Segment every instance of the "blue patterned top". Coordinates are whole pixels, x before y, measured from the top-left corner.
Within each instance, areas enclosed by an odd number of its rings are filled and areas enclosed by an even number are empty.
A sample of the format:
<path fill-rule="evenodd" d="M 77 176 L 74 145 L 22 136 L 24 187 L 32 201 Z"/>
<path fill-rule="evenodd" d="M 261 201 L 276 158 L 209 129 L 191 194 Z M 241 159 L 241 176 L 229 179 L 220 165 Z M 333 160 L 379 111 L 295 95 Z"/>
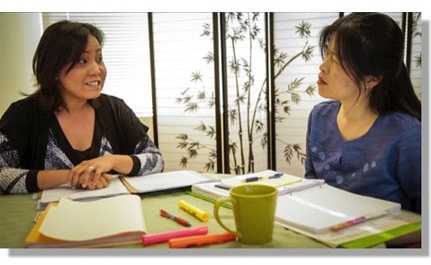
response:
<path fill-rule="evenodd" d="M 354 140 L 348 141 L 344 140 L 338 128 L 336 118 L 341 103 L 334 101 L 328 101 L 316 105 L 309 116 L 306 147 L 307 151 L 307 158 L 305 164 L 305 178 L 320 178 L 330 185 L 355 193 L 401 203 L 402 208 L 419 213 L 421 212 L 421 124 L 417 119 L 409 115 L 397 112 L 379 116 L 366 134 Z"/>

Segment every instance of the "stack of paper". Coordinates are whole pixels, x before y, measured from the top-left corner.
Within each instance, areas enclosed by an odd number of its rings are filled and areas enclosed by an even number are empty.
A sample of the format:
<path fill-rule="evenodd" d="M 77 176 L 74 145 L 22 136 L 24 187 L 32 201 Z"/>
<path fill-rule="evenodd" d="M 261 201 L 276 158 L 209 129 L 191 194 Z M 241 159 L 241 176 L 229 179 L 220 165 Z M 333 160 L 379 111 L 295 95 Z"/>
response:
<path fill-rule="evenodd" d="M 28 247 L 89 247 L 136 243 L 140 241 L 140 237 L 144 234 L 146 230 L 142 207 L 141 199 L 135 195 L 124 195 L 87 202 L 78 202 L 64 198 L 56 205 L 51 204 L 38 219 L 25 241 Z"/>

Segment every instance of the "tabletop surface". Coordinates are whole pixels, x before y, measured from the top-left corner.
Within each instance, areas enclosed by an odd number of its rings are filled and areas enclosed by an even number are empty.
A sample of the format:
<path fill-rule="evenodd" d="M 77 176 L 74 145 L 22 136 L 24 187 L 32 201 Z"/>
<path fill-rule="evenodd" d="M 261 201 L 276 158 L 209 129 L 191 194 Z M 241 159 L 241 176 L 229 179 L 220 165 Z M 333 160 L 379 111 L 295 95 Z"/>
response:
<path fill-rule="evenodd" d="M 177 191 L 173 193 L 160 193 L 141 196 L 144 216 L 148 233 L 153 233 L 181 229 L 181 226 L 170 220 L 160 217 L 159 213 L 161 208 L 180 217 L 184 217 L 191 223 L 193 227 L 207 225 L 210 233 L 221 233 L 225 231 L 216 221 L 213 214 L 213 204 L 189 195 L 182 191 Z M 0 222 L 0 248 L 21 248 L 25 247 L 24 240 L 34 224 L 34 219 L 36 212 L 36 202 L 29 193 L 25 195 L 0 195 L 0 211 L 1 215 Z M 315 240 L 286 229 L 279 225 L 275 224 L 272 242 L 262 245 L 245 245 L 238 242 L 230 242 L 221 244 L 206 246 L 210 248 L 252 248 L 256 247 L 261 248 L 326 248 L 327 246 Z M 177 207 L 179 200 L 185 200 L 205 211 L 209 214 L 209 220 L 206 224 L 192 217 Z M 220 215 L 224 223 L 230 227 L 234 228 L 234 221 L 231 209 L 221 208 Z M 168 244 L 157 244 L 159 245 L 146 246 L 145 248 L 167 248 Z M 141 244 L 122 246 L 125 247 L 134 247 L 143 248 Z"/>
<path fill-rule="evenodd" d="M 149 194 L 141 195 L 143 212 L 147 229 L 146 233 L 157 233 L 181 229 L 183 227 L 173 221 L 160 217 L 160 209 L 163 209 L 175 215 L 187 219 L 193 227 L 208 225 L 208 233 L 223 233 L 225 231 L 217 222 L 213 214 L 213 204 L 205 200 L 187 194 L 185 190 L 174 190 L 172 191 L 158 192 Z M 33 194 L 27 194 L 23 195 L 0 195 L 0 242 L 0 248 L 25 248 L 24 240 L 34 224 L 36 213 L 37 200 L 33 199 Z M 273 238 L 272 242 L 262 245 L 250 245 L 242 244 L 237 241 L 205 246 L 207 248 L 270 248 L 283 249 L 287 248 L 294 249 L 308 249 L 312 248 L 317 249 L 327 248 L 330 247 L 316 240 L 287 229 L 278 224 L 274 224 Z M 209 216 L 208 222 L 204 223 L 192 217 L 178 207 L 179 200 L 185 200 L 195 206 L 207 212 Z M 220 217 L 225 225 L 233 229 L 235 228 L 232 210 L 224 208 L 220 208 Z M 374 247 L 380 248 L 385 246 L 384 242 L 388 233 L 384 233 L 378 237 Z M 232 176 L 222 174 L 204 174 L 213 179 L 221 179 Z M 168 247 L 168 243 L 146 246 L 145 249 L 156 248 L 162 249 Z M 123 248 L 143 248 L 142 244 L 120 246 Z M 420 224 L 414 225 L 416 228 L 408 227 L 409 231 L 414 231 L 420 228 Z"/>

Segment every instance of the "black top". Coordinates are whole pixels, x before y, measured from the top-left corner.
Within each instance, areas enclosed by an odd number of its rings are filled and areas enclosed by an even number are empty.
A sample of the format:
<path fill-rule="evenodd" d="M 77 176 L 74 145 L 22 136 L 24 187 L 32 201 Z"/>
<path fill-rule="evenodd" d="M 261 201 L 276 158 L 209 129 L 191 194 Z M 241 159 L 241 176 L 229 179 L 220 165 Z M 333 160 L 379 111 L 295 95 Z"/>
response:
<path fill-rule="evenodd" d="M 85 160 L 91 159 L 107 153 L 129 155 L 133 158 L 133 168 L 129 175 L 140 175 L 150 172 L 157 172 L 163 169 L 163 161 L 159 151 L 148 137 L 147 132 L 148 128 L 142 124 L 130 108 L 120 99 L 113 96 L 102 94 L 98 98 L 90 102 L 94 108 L 96 116 L 94 133 L 92 145 L 89 149 L 82 152 L 73 149 L 64 134 L 53 112 L 45 110 L 36 98 L 31 96 L 13 103 L 4 114 L 0 121 L 0 191 L 4 193 L 17 193 L 37 191 L 37 170 L 50 169 L 70 168 Z"/>
<path fill-rule="evenodd" d="M 66 154 L 68 154 L 72 162 L 76 165 L 85 160 L 88 160 L 99 156 L 99 152 L 102 134 L 101 136 L 100 129 L 101 125 L 98 120 L 97 114 L 94 125 L 94 129 L 91 146 L 86 150 L 82 151 L 74 149 L 71 145 L 63 131 L 57 119 L 55 117 L 52 128 L 52 132 L 55 138 L 60 149 L 64 150 Z"/>

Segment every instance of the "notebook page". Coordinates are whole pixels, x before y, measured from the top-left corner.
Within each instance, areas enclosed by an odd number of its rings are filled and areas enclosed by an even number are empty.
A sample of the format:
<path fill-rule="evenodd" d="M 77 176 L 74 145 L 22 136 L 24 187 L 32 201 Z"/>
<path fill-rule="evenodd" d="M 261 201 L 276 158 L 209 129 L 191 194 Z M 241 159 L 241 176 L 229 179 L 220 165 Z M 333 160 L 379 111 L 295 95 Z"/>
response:
<path fill-rule="evenodd" d="M 308 189 L 299 192 L 295 192 L 278 197 L 276 213 L 276 217 L 277 221 L 306 230 L 316 233 L 322 233 L 328 231 L 332 226 L 361 217 L 371 218 L 383 215 L 389 213 L 395 213 L 400 211 L 400 205 L 396 203 L 359 195 L 326 185 L 322 185 Z"/>
<path fill-rule="evenodd" d="M 308 231 L 300 229 L 294 226 L 284 225 L 287 228 L 327 244 L 332 247 L 335 247 L 347 242 L 368 236 L 377 234 L 406 225 L 417 222 L 420 222 L 420 215 L 405 211 L 403 211 L 398 215 L 386 215 L 379 218 L 372 219 L 364 223 L 358 224 L 351 227 L 334 232 L 333 231 L 325 233 L 312 233 Z"/>
<path fill-rule="evenodd" d="M 50 202 L 55 202 L 60 200 L 61 198 L 69 196 L 80 191 L 69 188 L 71 187 L 68 188 L 59 188 L 43 190 L 40 200 L 40 202 L 46 204 Z"/>
<path fill-rule="evenodd" d="M 141 199 L 135 195 L 124 195 L 86 202 L 82 202 L 70 200 L 65 198 L 61 199 L 57 207 L 50 209 L 45 219 L 40 228 L 40 233 L 51 238 L 69 241 L 81 241 L 101 238 L 128 232 L 134 232 L 138 231 L 145 232 L 145 225 L 142 208 Z"/>
<path fill-rule="evenodd" d="M 229 195 L 229 191 L 224 189 L 218 188 L 214 185 L 221 183 L 219 182 L 211 182 L 207 183 L 203 183 L 195 184 L 192 187 L 192 192 L 194 192 L 205 196 L 210 198 L 215 199 L 223 197 L 228 197 Z"/>
<path fill-rule="evenodd" d="M 203 176 L 198 173 L 194 171 L 182 170 L 184 171 L 175 171 L 159 173 L 148 175 L 136 177 L 126 177 L 125 180 L 135 189 L 140 193 L 165 190 L 184 187 L 190 186 L 197 183 L 201 183 L 211 181 L 211 179 L 207 177 Z"/>
<path fill-rule="evenodd" d="M 267 177 L 274 175 L 277 171 L 268 170 L 264 170 L 266 171 L 262 171 L 250 174 L 240 175 L 234 177 L 223 179 L 221 180 L 223 184 L 230 187 L 234 187 L 242 184 L 251 183 L 256 183 L 269 185 L 275 187 L 279 187 L 286 186 L 301 182 L 305 179 L 295 176 L 284 173 L 281 177 L 277 178 L 267 179 Z M 257 181 L 249 182 L 245 182 L 246 178 L 251 178 L 253 177 L 263 177 L 263 179 Z"/>
<path fill-rule="evenodd" d="M 77 192 L 76 191 L 72 194 L 67 197 L 74 200 L 76 200 L 91 198 L 100 198 L 112 196 L 116 195 L 127 194 L 129 193 L 125 186 L 122 184 L 119 178 L 114 178 L 109 184 L 107 187 L 101 189 L 91 190 L 81 190 Z"/>

